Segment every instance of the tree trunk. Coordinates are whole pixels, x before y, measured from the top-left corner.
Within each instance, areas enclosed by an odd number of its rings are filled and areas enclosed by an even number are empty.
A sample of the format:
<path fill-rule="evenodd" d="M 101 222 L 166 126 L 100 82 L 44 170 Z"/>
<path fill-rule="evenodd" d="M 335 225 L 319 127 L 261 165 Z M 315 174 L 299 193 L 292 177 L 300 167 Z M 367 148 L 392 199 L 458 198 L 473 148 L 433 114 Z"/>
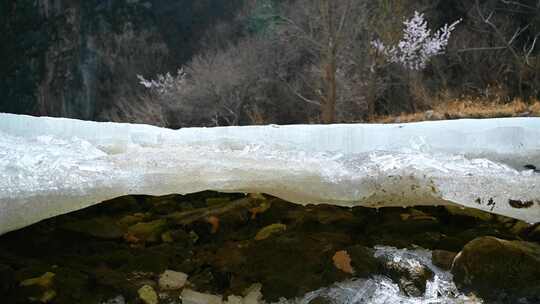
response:
<path fill-rule="evenodd" d="M 321 73 L 324 90 L 321 102 L 321 119 L 323 123 L 328 124 L 334 123 L 336 119 L 336 105 L 337 87 L 336 83 L 337 61 L 337 45 L 336 47 L 337 39 L 336 26 L 335 24 L 333 7 L 331 5 L 330 0 L 321 0 L 320 7 L 320 11 L 323 29 L 323 46 L 321 52 L 321 58 L 323 62 Z"/>
<path fill-rule="evenodd" d="M 326 124 L 330 124 L 336 122 L 336 102 L 337 96 L 336 73 L 336 67 L 335 58 L 331 58 L 329 63 L 325 65 L 324 74 L 325 87 L 326 91 L 321 106 L 321 114 L 322 122 Z"/>

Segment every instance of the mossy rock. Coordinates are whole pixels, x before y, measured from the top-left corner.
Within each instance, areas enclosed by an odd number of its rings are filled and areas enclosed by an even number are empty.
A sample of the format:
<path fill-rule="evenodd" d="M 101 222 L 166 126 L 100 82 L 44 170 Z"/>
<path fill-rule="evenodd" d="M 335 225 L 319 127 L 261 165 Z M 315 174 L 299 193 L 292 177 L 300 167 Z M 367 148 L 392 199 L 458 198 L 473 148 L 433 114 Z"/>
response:
<path fill-rule="evenodd" d="M 69 222 L 62 226 L 64 230 L 72 232 L 79 233 L 83 235 L 103 239 L 121 239 L 126 231 L 116 224 L 116 220 L 110 217 L 99 217 L 95 218 L 80 220 L 76 220 Z"/>
<path fill-rule="evenodd" d="M 127 229 L 127 233 L 133 236 L 139 240 L 147 242 L 157 242 L 161 240 L 161 234 L 167 230 L 167 221 L 163 219 L 156 220 L 149 222 L 141 222 L 131 226 Z"/>
<path fill-rule="evenodd" d="M 489 300 L 504 301 L 511 299 L 528 298 L 532 304 L 540 302 L 540 244 L 521 241 L 512 241 L 504 240 L 493 237 L 481 237 L 469 242 L 455 258 L 452 270 L 456 284 L 461 288 L 477 291 L 479 295 Z"/>

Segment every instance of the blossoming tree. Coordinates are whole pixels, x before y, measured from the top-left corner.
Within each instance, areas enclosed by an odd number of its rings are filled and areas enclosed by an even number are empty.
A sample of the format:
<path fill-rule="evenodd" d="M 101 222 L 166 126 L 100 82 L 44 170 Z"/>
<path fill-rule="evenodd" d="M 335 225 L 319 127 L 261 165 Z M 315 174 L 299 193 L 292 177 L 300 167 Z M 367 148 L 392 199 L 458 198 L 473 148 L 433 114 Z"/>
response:
<path fill-rule="evenodd" d="M 461 21 L 460 19 L 449 25 L 445 25 L 434 33 L 428 28 L 427 22 L 424 18 L 424 15 L 416 11 L 412 18 L 404 22 L 405 27 L 402 39 L 394 46 L 386 46 L 381 40 L 374 40 L 371 45 L 390 62 L 399 64 L 408 69 L 413 70 L 420 70 L 424 69 L 431 58 L 438 55 L 443 54 L 447 46 L 452 32 Z"/>

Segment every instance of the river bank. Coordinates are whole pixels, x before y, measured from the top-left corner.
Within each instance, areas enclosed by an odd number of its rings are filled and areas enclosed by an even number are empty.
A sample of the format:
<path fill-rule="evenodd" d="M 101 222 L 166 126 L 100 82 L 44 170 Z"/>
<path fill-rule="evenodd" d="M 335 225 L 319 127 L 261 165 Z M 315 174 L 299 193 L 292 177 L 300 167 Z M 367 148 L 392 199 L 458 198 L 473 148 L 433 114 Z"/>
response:
<path fill-rule="evenodd" d="M 203 192 L 189 195 L 147 196 L 125 196 L 68 214 L 52 218 L 0 237 L 0 293 L 3 303 L 103 303 L 121 297 L 122 303 L 154 303 L 140 295 L 148 291 L 161 303 L 180 303 L 179 298 L 185 291 L 224 296 L 248 296 L 271 303 L 283 298 L 293 299 L 338 282 L 381 277 L 398 289 L 396 293 L 405 298 L 421 299 L 438 273 L 454 273 L 458 294 L 433 295 L 451 303 L 483 303 L 479 302 L 459 302 L 464 296 L 468 299 L 483 299 L 484 303 L 513 303 L 517 299 L 539 300 L 540 294 L 536 266 L 540 259 L 540 227 L 512 219 L 479 211 L 449 207 L 390 208 L 373 209 L 360 207 L 346 208 L 328 205 L 296 205 L 271 196 Z M 395 262 L 395 255 L 389 256 L 383 252 L 392 252 L 392 247 L 413 250 L 426 249 L 433 257 L 434 271 L 421 259 L 413 263 Z M 174 288 L 163 286 L 164 273 L 172 274 Z M 497 292 L 485 287 L 498 284 Z M 508 275 L 507 279 L 498 277 L 502 272 Z M 479 267 L 470 267 L 470 260 Z"/>

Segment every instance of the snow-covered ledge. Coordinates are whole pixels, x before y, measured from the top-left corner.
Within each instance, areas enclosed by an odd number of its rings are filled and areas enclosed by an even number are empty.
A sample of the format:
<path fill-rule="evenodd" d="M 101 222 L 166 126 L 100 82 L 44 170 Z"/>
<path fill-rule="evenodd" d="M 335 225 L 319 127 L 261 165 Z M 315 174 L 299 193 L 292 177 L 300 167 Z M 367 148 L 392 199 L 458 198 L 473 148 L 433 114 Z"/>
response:
<path fill-rule="evenodd" d="M 83 208 L 101 201 L 128 194 L 162 195 L 172 193 L 189 193 L 207 190 L 234 192 L 265 192 L 296 203 L 329 203 L 346 206 L 360 205 L 373 207 L 454 204 L 480 209 L 532 222 L 540 222 L 540 174 L 523 168 L 528 164 L 540 167 L 540 118 L 521 118 L 447 121 L 384 125 L 355 124 L 341 125 L 250 126 L 244 127 L 165 129 L 144 125 L 92 122 L 60 118 L 34 117 L 0 113 L 0 234 L 29 225 L 43 219 Z"/>

